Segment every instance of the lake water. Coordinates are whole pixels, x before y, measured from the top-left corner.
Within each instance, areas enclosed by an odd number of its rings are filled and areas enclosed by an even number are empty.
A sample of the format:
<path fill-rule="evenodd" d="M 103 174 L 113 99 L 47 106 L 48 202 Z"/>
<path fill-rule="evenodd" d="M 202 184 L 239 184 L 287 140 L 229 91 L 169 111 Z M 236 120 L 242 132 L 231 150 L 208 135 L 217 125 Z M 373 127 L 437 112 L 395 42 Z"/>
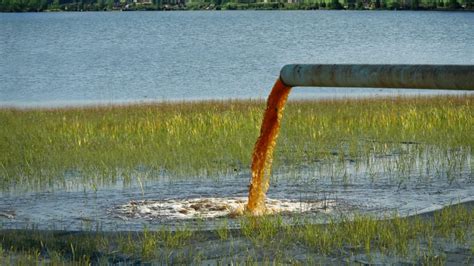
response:
<path fill-rule="evenodd" d="M 458 12 L 281 11 L 205 12 L 158 12 L 42 13 L 0 14 L 0 106 L 53 106 L 110 102 L 243 98 L 265 98 L 284 64 L 293 63 L 468 64 L 474 64 L 474 13 Z M 422 93 L 417 91 L 318 88 L 295 90 L 291 97 L 324 97 L 378 95 L 404 93 Z"/>
<path fill-rule="evenodd" d="M 452 64 L 474 64 L 474 13 L 452 12 L 267 11 L 230 12 L 141 12 L 0 14 L 0 106 L 56 106 L 118 102 L 244 98 L 265 98 L 284 64 L 293 63 Z M 141 230 L 147 219 L 130 219 L 117 212 L 117 208 L 134 200 L 150 200 L 180 197 L 243 197 L 247 195 L 248 171 L 220 180 L 179 180 L 175 181 L 151 180 L 142 188 L 141 184 L 101 186 L 97 192 L 81 186 L 81 176 L 73 179 L 71 187 L 25 193 L 0 192 L 0 228 L 23 228 L 36 223 L 43 229 L 59 228 L 77 230 L 97 223 L 104 229 Z M 325 198 L 327 194 L 337 200 L 338 204 L 370 213 L 398 210 L 405 215 L 419 211 L 431 210 L 459 201 L 472 201 L 474 186 L 472 182 L 471 156 L 453 184 L 444 174 L 419 178 L 419 169 L 415 169 L 401 189 L 399 179 L 391 180 L 390 171 L 380 170 L 380 180 L 372 181 L 363 169 L 350 180 L 334 182 L 332 176 L 303 171 L 293 181 L 283 178 L 291 175 L 282 171 L 280 182 L 272 182 L 269 197 L 279 199 Z M 320 88 L 295 90 L 290 97 L 350 97 L 407 93 L 436 93 L 432 91 L 414 91 Z M 161 220 L 149 223 L 162 224 Z"/>

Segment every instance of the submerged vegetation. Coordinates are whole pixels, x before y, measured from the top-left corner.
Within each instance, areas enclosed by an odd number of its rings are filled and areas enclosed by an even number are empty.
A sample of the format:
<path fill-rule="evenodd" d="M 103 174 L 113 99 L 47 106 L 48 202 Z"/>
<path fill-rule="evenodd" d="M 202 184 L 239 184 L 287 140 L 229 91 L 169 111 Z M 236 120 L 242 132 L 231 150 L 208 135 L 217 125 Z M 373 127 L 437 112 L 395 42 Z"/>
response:
<path fill-rule="evenodd" d="M 163 177 L 178 178 L 209 177 L 216 178 L 248 172 L 253 146 L 258 135 L 264 108 L 264 101 L 227 101 L 214 101 L 144 104 L 131 105 L 42 109 L 26 109 L 4 108 L 0 110 L 0 186 L 3 191 L 17 188 L 38 189 L 64 185 L 71 180 L 95 187 L 120 180 L 150 179 Z M 381 172 L 400 178 L 407 178 L 414 172 L 424 175 L 445 177 L 452 181 L 464 171 L 472 172 L 472 156 L 474 124 L 473 94 L 457 96 L 413 97 L 297 101 L 290 101 L 285 109 L 279 141 L 275 152 L 274 169 L 278 172 L 310 166 L 314 168 L 318 175 L 347 178 L 347 166 L 355 167 L 354 177 L 359 173 L 375 175 Z"/>
<path fill-rule="evenodd" d="M 315 224 L 311 217 L 299 214 L 256 217 L 217 218 L 215 230 L 209 230 L 206 220 L 197 218 L 192 228 L 186 224 L 146 224 L 141 232 L 103 232 L 98 222 L 95 231 L 91 222 L 85 222 L 85 231 L 77 232 L 32 229 L 20 230 L 0 229 L 0 264 L 138 264 L 142 263 L 161 264 L 281 264 L 328 264 L 361 263 L 389 264 L 398 263 L 437 265 L 453 263 L 470 265 L 474 260 L 474 221 L 473 202 L 448 207 L 432 213 L 404 218 L 395 213 L 373 215 L 342 209 L 324 218 L 323 224 Z M 216 179 L 240 175 L 250 177 L 250 156 L 259 131 L 265 105 L 264 101 L 242 100 L 159 103 L 128 105 L 40 109 L 0 108 L 0 192 L 37 190 L 67 187 L 72 183 L 92 189 L 117 182 L 138 182 L 143 190 L 142 181 L 163 178 L 171 180 L 186 179 L 200 181 L 204 177 Z M 297 178 L 303 168 L 305 178 L 327 179 L 339 186 L 361 179 L 374 181 L 388 178 L 400 186 L 409 178 L 444 179 L 450 183 L 463 178 L 458 185 L 472 182 L 472 161 L 474 122 L 473 94 L 447 96 L 289 101 L 286 107 L 274 160 L 275 175 L 279 178 Z"/>
<path fill-rule="evenodd" d="M 216 231 L 194 230 L 187 228 L 179 228 L 173 231 L 164 228 L 156 231 L 145 230 L 141 232 L 101 232 L 97 231 L 79 232 L 44 231 L 29 230 L 25 231 L 11 230 L 0 231 L 0 264 L 68 263 L 74 261 L 83 264 L 135 264 L 139 263 L 166 264 L 194 263 L 199 264 L 234 264 L 261 263 L 270 265 L 275 263 L 310 264 L 317 262 L 323 264 L 359 263 L 390 264 L 401 262 L 409 264 L 436 265 L 451 263 L 468 265 L 474 262 L 474 213 L 472 204 L 458 204 L 427 215 L 402 218 L 395 214 L 387 215 L 386 221 L 363 215 L 343 216 L 337 219 L 329 219 L 326 224 L 315 224 L 295 217 L 291 224 L 284 223 L 280 216 L 248 217 L 240 217 L 240 228 L 230 229 L 225 218 Z"/>

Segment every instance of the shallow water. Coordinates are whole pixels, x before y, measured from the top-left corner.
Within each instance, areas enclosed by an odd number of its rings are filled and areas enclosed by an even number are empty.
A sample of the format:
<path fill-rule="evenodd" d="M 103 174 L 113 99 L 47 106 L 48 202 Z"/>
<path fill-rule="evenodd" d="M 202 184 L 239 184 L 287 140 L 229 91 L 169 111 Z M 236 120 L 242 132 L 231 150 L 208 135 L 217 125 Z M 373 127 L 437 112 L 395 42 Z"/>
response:
<path fill-rule="evenodd" d="M 265 98 L 282 65 L 292 63 L 471 64 L 474 60 L 474 14 L 442 12 L 349 12 L 317 11 L 271 12 L 139 12 L 20 14 L 0 14 L 0 106 L 52 106 L 89 103 L 222 98 Z M 472 200 L 474 189 L 471 161 L 469 156 L 454 180 L 442 169 L 432 169 L 426 173 L 424 163 L 401 173 L 394 173 L 390 165 L 397 164 L 397 156 L 375 159 L 370 168 L 349 163 L 342 166 L 318 163 L 294 169 L 282 169 L 274 173 L 268 195 L 272 199 L 299 201 L 335 200 L 334 210 L 376 213 L 398 211 L 403 215 L 438 208 L 457 201 Z M 136 177 L 130 185 L 119 183 L 94 189 L 81 187 L 82 178 L 72 175 L 67 181 L 73 185 L 48 191 L 0 193 L 0 224 L 2 228 L 22 228 L 33 226 L 44 229 L 82 230 L 99 228 L 105 230 L 140 230 L 145 226 L 182 223 L 178 220 L 130 218 L 116 210 L 132 201 L 220 197 L 247 197 L 250 172 L 241 172 L 234 175 L 210 179 L 194 178 L 175 180 L 171 177 L 146 181 L 143 189 Z M 397 90 L 333 89 L 297 89 L 291 97 L 321 97 L 379 95 L 402 92 Z M 327 213 L 312 213 L 316 222 L 323 222 Z"/>
<path fill-rule="evenodd" d="M 442 163 L 436 162 L 433 167 L 428 167 L 423 160 L 414 164 L 411 169 L 400 171 L 390 167 L 390 163 L 399 163 L 399 159 L 403 154 L 388 156 L 374 156 L 370 165 L 357 165 L 353 160 L 341 165 L 331 162 L 319 162 L 294 169 L 282 168 L 274 172 L 267 196 L 272 199 L 307 207 L 311 202 L 330 202 L 327 208 L 316 208 L 309 212 L 294 207 L 293 214 L 310 218 L 316 223 L 324 222 L 328 218 L 344 213 L 356 212 L 373 214 L 381 217 L 397 212 L 403 216 L 435 210 L 454 203 L 474 200 L 474 174 L 471 167 L 471 157 L 467 156 L 455 173 L 455 179 L 449 178 L 449 173 L 441 167 Z M 18 191 L 0 193 L 0 224 L 2 228 L 25 228 L 79 230 L 141 230 L 146 226 L 151 229 L 157 229 L 164 225 L 171 226 L 202 226 L 201 218 L 206 218 L 193 212 L 188 215 L 167 215 L 163 212 L 151 213 L 127 210 L 126 206 L 149 201 L 170 202 L 174 203 L 209 199 L 215 204 L 226 198 L 247 197 L 250 173 L 245 171 L 228 176 L 213 179 L 193 178 L 177 180 L 166 177 L 155 180 L 139 180 L 137 175 L 132 183 L 128 184 L 121 182 L 94 190 L 78 185 L 52 191 L 23 193 Z M 219 224 L 219 219 L 209 219 L 204 224 L 205 228 L 212 228 Z M 238 226 L 238 221 L 230 219 L 229 226 Z"/>
<path fill-rule="evenodd" d="M 80 12 L 0 14 L 0 106 L 56 106 L 113 102 L 238 98 L 265 98 L 283 65 L 291 63 L 305 63 L 424 64 L 474 64 L 474 14 L 469 12 L 404 12 L 316 11 L 283 11 L 197 12 Z M 371 90 L 365 89 L 300 89 L 293 91 L 292 98 L 382 95 L 404 93 L 433 93 L 433 91 Z"/>
<path fill-rule="evenodd" d="M 14 216 L 9 218 L 5 215 L 0 215 L 0 222 L 2 229 L 11 228 L 22 229 L 26 228 L 76 230 L 94 230 L 98 228 L 102 230 L 142 230 L 146 224 L 150 228 L 158 228 L 162 225 L 176 225 L 183 224 L 183 220 L 177 219 L 161 218 L 151 219 L 147 216 L 130 217 L 118 209 L 131 201 L 142 200 L 201 198 L 216 197 L 246 197 L 248 180 L 236 177 L 219 182 L 210 180 L 201 182 L 193 181 L 158 182 L 149 186 L 143 195 L 138 187 L 127 189 L 115 188 L 103 189 L 96 192 L 47 192 L 18 195 L 3 196 L 0 205 L 0 212 Z M 324 184 L 310 186 L 306 183 L 280 182 L 271 184 L 268 196 L 273 199 L 284 199 L 305 203 L 311 200 L 331 200 L 335 202 L 334 211 L 355 211 L 363 213 L 384 214 L 389 215 L 396 211 L 401 215 L 413 214 L 435 210 L 453 203 L 474 200 L 474 183 L 461 181 L 454 185 L 450 185 L 442 181 L 410 188 L 399 189 L 397 185 L 381 184 L 356 184 L 346 187 Z M 325 211 L 313 213 L 317 222 L 322 222 L 328 217 Z M 188 220 L 191 226 L 196 221 Z M 212 226 L 215 221 L 210 221 L 208 226 Z"/>

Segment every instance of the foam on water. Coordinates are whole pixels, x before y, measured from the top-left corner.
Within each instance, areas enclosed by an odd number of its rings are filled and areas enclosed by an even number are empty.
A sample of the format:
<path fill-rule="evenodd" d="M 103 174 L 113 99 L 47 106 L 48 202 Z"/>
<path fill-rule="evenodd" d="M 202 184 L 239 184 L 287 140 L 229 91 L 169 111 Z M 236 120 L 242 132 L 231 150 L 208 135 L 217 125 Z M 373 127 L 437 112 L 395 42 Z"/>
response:
<path fill-rule="evenodd" d="M 298 217 L 308 218 L 315 223 L 323 223 L 329 218 L 353 212 L 372 214 L 383 217 L 396 212 L 401 216 L 405 216 L 427 212 L 460 202 L 473 201 L 474 189 L 471 149 L 449 152 L 449 158 L 459 158 L 458 167 L 450 170 L 446 161 L 438 156 L 439 152 L 435 147 L 425 146 L 421 154 L 415 153 L 411 149 L 420 144 L 405 144 L 395 153 L 381 156 L 376 154 L 366 162 L 346 161 L 342 163 L 336 160 L 316 162 L 300 168 L 280 168 L 273 172 L 267 195 L 271 200 L 265 203 L 270 211 L 276 207 L 277 212 L 302 213 Z M 132 177 L 132 183 L 118 182 L 93 190 L 74 185 L 73 180 L 81 180 L 80 176 L 68 178 L 71 183 L 64 188 L 56 188 L 49 191 L 21 192 L 0 192 L 0 228 L 5 229 L 14 229 L 35 228 L 47 230 L 106 230 L 141 231 L 145 227 L 150 229 L 183 224 L 192 228 L 201 226 L 194 219 L 199 217 L 206 218 L 206 228 L 212 229 L 219 224 L 219 219 L 211 219 L 229 215 L 247 203 L 249 171 L 242 171 L 228 176 L 224 176 L 217 180 L 213 178 L 195 178 L 179 179 L 173 178 L 145 179 L 138 173 Z M 397 163 L 408 158 L 413 158 L 414 162 L 404 169 L 397 169 Z M 234 227 L 239 227 L 238 220 L 230 219 L 229 224 L 236 222 Z M 326 209 L 317 207 L 327 201 Z M 199 209 L 192 204 L 204 205 Z M 317 206 L 312 211 L 311 206 Z M 138 180 L 145 180 L 141 184 Z"/>
<path fill-rule="evenodd" d="M 129 218 L 154 219 L 189 219 L 204 218 L 233 217 L 244 214 L 245 206 L 247 202 L 247 198 L 243 197 L 207 197 L 205 198 L 177 199 L 157 200 L 147 200 L 131 201 L 126 204 L 120 206 L 115 210 L 119 213 Z M 281 199 L 267 199 L 265 203 L 267 214 L 275 214 L 279 213 L 283 214 L 300 213 L 323 212 L 328 213 L 333 211 L 337 201 L 332 200 L 310 201 L 300 201 Z"/>

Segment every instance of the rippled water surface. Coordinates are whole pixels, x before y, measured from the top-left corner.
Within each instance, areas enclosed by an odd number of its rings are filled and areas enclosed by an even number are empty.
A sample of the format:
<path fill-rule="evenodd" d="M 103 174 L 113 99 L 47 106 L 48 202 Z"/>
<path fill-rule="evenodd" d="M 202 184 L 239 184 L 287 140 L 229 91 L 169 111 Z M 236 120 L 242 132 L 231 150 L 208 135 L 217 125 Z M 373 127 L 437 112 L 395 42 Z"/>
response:
<path fill-rule="evenodd" d="M 56 106 L 105 102 L 242 98 L 265 98 L 282 65 L 289 63 L 368 63 L 399 64 L 474 64 L 474 13 L 426 12 L 273 11 L 262 12 L 139 12 L 12 14 L 0 14 L 0 106 Z M 0 192 L 0 228 L 24 228 L 32 225 L 45 229 L 59 229 L 78 230 L 93 227 L 109 230 L 141 230 L 145 224 L 160 225 L 164 221 L 127 217 L 116 210 L 132 201 L 181 199 L 209 197 L 246 197 L 250 173 L 242 172 L 231 176 L 203 180 L 191 177 L 185 180 L 152 179 L 142 184 L 140 179 L 134 178 L 132 184 L 115 184 L 99 186 L 97 190 L 81 187 L 81 177 L 71 177 L 72 186 L 34 192 Z M 474 188 L 471 156 L 461 163 L 455 178 L 442 167 L 427 169 L 424 164 L 401 173 L 393 173 L 397 160 L 380 159 L 373 165 L 388 166 L 388 169 L 363 169 L 350 164 L 338 169 L 332 166 L 321 172 L 325 166 L 312 165 L 304 169 L 283 171 L 275 174 L 268 194 L 270 198 L 305 202 L 309 200 L 330 200 L 336 202 L 336 209 L 377 213 L 398 211 L 405 215 L 416 212 L 436 209 L 454 202 L 473 200 Z M 395 90 L 337 89 L 296 89 L 291 97 L 318 97 L 379 95 L 393 93 L 410 93 Z"/>
<path fill-rule="evenodd" d="M 27 228 L 81 230 L 141 230 L 145 227 L 158 228 L 164 225 L 171 226 L 186 224 L 192 227 L 198 226 L 200 217 L 193 212 L 179 213 L 181 207 L 171 210 L 182 202 L 207 201 L 217 204 L 229 198 L 247 198 L 250 173 L 246 169 L 231 175 L 214 178 L 204 178 L 192 177 L 180 179 L 166 177 L 146 180 L 141 178 L 139 173 L 132 177 L 134 181 L 128 184 L 119 180 L 114 184 L 99 187 L 96 191 L 80 182 L 80 177 L 70 179 L 65 187 L 53 188 L 41 191 L 25 193 L 21 191 L 0 192 L 0 226 L 4 228 Z M 383 157 L 374 157 L 369 164 L 360 164 L 350 161 L 343 164 L 332 162 L 320 162 L 296 169 L 282 169 L 275 172 L 271 180 L 268 195 L 271 199 L 292 202 L 306 210 L 295 209 L 292 215 L 299 215 L 310 218 L 317 223 L 325 222 L 330 217 L 354 212 L 374 214 L 381 217 L 398 213 L 403 216 L 432 211 L 459 202 L 474 201 L 474 178 L 470 155 L 460 161 L 454 172 L 436 162 L 429 167 L 427 157 L 399 170 L 394 166 L 401 163 L 402 155 L 394 154 Z M 163 203 L 171 209 L 149 210 L 141 207 L 148 203 Z M 310 211 L 307 207 L 316 202 L 321 203 L 329 202 L 328 208 L 316 208 Z M 205 222 L 206 227 L 213 228 L 220 220 L 212 219 Z"/>
<path fill-rule="evenodd" d="M 158 12 L 54 13 L 0 14 L 0 105 L 61 105 L 106 102 L 224 98 L 261 98 L 266 96 L 282 65 L 290 63 L 334 63 L 433 64 L 474 64 L 474 14 L 451 12 L 364 12 L 334 11 L 270 11 L 248 12 Z M 291 97 L 328 96 L 398 93 L 390 90 L 298 89 Z"/>

